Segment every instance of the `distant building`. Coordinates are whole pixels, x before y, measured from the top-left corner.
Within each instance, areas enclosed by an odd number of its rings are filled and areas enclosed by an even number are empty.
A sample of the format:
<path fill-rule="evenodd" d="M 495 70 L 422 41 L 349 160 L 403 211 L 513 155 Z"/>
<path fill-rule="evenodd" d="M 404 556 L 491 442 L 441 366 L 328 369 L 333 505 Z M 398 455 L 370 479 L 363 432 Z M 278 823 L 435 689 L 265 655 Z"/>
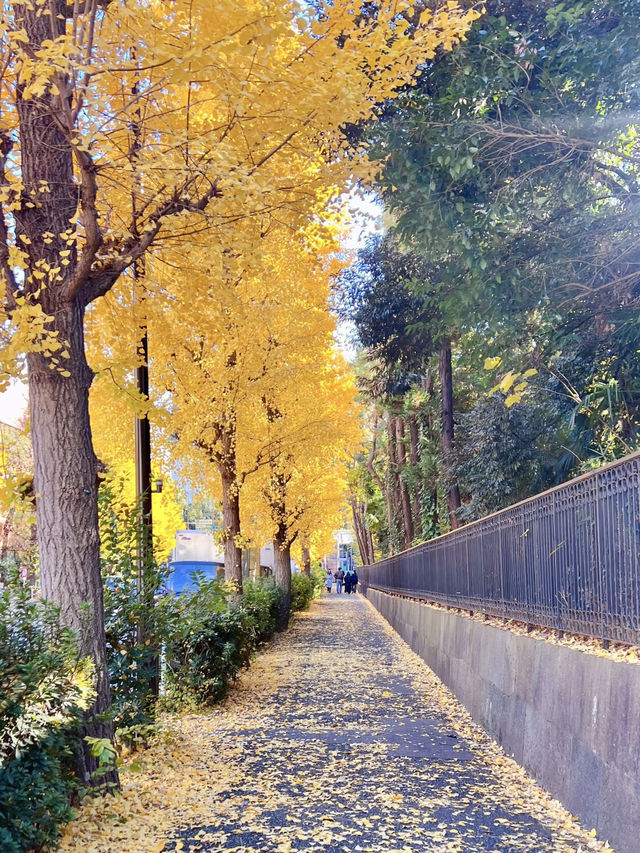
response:
<path fill-rule="evenodd" d="M 201 573 L 207 581 L 224 577 L 224 551 L 214 538 L 215 528 L 208 523 L 208 529 L 189 529 L 176 531 L 176 546 L 172 552 L 169 562 L 170 573 L 168 587 L 171 592 L 180 593 L 192 587 L 192 573 Z M 243 549 L 243 577 L 248 579 L 273 574 L 274 558 L 273 545 L 269 543 L 260 549 L 253 548 Z M 292 571 L 299 571 L 296 565 L 292 560 Z"/>
<path fill-rule="evenodd" d="M 348 528 L 344 528 L 334 533 L 334 538 L 335 546 L 332 552 L 326 555 L 323 561 L 324 569 L 333 572 L 337 571 L 337 567 L 342 567 L 345 571 L 348 567 L 353 568 L 357 561 L 357 549 L 354 547 L 355 543 L 355 537 L 352 531 Z"/>
<path fill-rule="evenodd" d="M 169 563 L 170 574 L 168 584 L 170 591 L 180 593 L 191 586 L 191 575 L 196 572 L 201 573 L 208 581 L 224 575 L 224 557 L 222 549 L 215 542 L 212 530 L 195 530 L 189 529 L 177 531 L 176 536 L 176 546 L 172 552 Z"/>

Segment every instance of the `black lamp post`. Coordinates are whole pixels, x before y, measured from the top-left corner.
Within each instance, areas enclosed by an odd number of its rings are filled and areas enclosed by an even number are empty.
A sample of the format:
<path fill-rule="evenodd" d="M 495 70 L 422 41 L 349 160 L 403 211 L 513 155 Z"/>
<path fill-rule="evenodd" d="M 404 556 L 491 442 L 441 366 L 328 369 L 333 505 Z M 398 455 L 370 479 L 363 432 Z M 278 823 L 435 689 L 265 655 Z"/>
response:
<path fill-rule="evenodd" d="M 152 526 L 151 471 L 151 449 L 150 428 L 149 417 L 145 414 L 142 418 L 136 418 L 135 425 L 136 496 L 139 502 L 142 519 L 142 524 L 148 527 L 150 532 Z M 137 389 L 147 402 L 149 398 L 148 349 L 148 337 L 145 329 L 140 344 L 140 353 L 143 359 L 143 363 L 135 368 L 135 378 Z M 151 547 L 151 537 L 142 536 L 142 539 L 149 539 L 149 547 Z"/>
<path fill-rule="evenodd" d="M 153 489 L 151 477 L 151 451 L 150 422 L 146 414 L 141 418 L 135 418 L 135 448 L 136 496 L 140 514 L 140 528 L 138 550 L 138 594 L 145 605 L 145 613 L 153 613 L 155 589 L 155 584 L 150 582 L 149 571 L 153 562 L 152 503 L 152 492 L 162 492 L 162 481 L 159 477 L 153 482 L 157 488 Z M 148 336 L 145 328 L 140 343 L 140 353 L 143 362 L 135 369 L 136 387 L 147 402 L 149 398 L 148 348 Z M 159 660 L 156 654 L 152 662 L 149 680 L 150 690 L 153 696 L 159 696 Z M 138 641 L 142 646 L 148 639 L 146 622 L 141 619 L 138 624 Z"/>

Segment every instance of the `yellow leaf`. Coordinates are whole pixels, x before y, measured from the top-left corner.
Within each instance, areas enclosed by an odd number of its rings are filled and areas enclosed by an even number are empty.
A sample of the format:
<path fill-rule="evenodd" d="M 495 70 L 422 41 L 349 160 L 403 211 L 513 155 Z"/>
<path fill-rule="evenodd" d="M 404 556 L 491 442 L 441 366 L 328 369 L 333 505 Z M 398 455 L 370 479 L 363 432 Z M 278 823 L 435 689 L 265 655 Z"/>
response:
<path fill-rule="evenodd" d="M 484 362 L 484 370 L 493 370 L 500 366 L 502 362 L 502 358 L 497 356 L 495 357 L 487 357 Z"/>
<path fill-rule="evenodd" d="M 498 386 L 500 390 L 504 392 L 508 392 L 517 378 L 518 374 L 514 374 L 513 371 L 509 371 L 503 378 L 500 382 Z"/>

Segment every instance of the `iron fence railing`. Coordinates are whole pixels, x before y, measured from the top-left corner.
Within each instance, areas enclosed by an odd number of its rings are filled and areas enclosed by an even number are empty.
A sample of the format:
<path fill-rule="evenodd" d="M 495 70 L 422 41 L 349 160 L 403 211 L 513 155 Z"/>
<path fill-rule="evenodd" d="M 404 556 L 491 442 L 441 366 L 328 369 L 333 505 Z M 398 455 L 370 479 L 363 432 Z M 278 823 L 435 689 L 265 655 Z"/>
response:
<path fill-rule="evenodd" d="M 361 570 L 362 585 L 384 591 L 569 632 L 640 645 L 640 592 L 639 569 L 640 547 L 640 452 L 463 527 Z"/>

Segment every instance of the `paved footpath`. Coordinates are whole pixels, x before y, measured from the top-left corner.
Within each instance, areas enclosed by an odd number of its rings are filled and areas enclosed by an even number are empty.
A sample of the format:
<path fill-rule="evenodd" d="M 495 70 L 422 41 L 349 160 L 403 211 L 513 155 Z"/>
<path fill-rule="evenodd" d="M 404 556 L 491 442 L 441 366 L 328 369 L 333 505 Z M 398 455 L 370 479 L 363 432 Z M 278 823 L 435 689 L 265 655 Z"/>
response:
<path fill-rule="evenodd" d="M 536 786 L 472 722 L 441 683 L 361 596 L 325 595 L 291 629 L 262 652 L 221 709 L 184 718 L 175 737 L 145 757 L 139 778 L 127 777 L 124 796 L 106 820 L 85 812 L 70 828 L 63 849 L 117 853 L 160 851 L 263 853 L 366 851 L 373 853 L 440 851 L 552 853 L 609 850 Z"/>

